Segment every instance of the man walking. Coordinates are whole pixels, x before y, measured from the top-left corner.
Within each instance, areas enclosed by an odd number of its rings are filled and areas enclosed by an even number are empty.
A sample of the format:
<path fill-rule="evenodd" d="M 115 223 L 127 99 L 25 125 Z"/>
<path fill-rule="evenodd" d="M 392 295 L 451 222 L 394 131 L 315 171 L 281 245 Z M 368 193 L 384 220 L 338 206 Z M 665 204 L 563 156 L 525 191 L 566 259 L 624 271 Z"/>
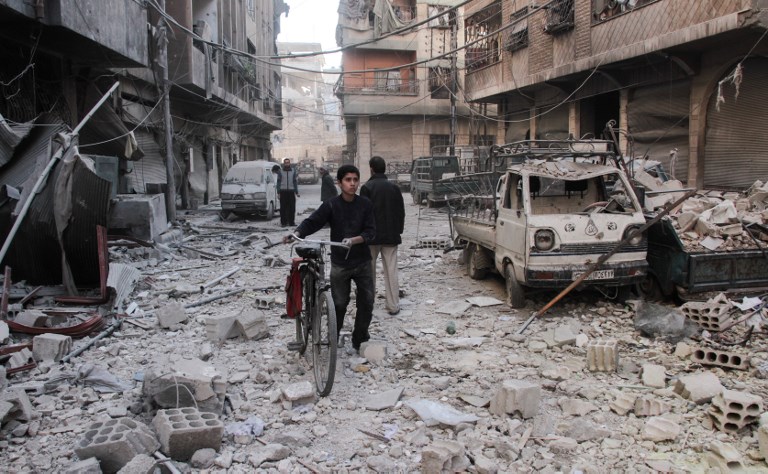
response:
<path fill-rule="evenodd" d="M 386 164 L 383 158 L 379 156 L 373 156 L 369 161 L 371 172 L 371 177 L 361 189 L 360 194 L 370 199 L 373 204 L 377 230 L 375 238 L 369 244 L 372 261 L 372 269 L 375 295 L 375 273 L 377 256 L 381 253 L 386 294 L 386 308 L 390 315 L 396 315 L 400 312 L 399 293 L 398 260 L 398 246 L 401 242 L 401 235 L 404 229 L 405 212 L 402 194 L 398 186 L 388 180 L 385 173 Z"/>
<path fill-rule="evenodd" d="M 296 197 L 299 197 L 298 186 L 297 171 L 291 166 L 291 162 L 289 158 L 283 159 L 283 165 L 278 174 L 276 186 L 279 193 L 280 205 L 280 211 L 281 227 L 295 226 L 295 213 Z"/>
<path fill-rule="evenodd" d="M 353 349 L 359 350 L 361 343 L 368 341 L 370 337 L 368 330 L 371 322 L 374 299 L 373 273 L 371 269 L 371 255 L 367 245 L 375 236 L 376 230 L 372 203 L 369 199 L 356 195 L 359 184 L 359 169 L 352 165 L 343 165 L 338 169 L 337 176 L 341 190 L 341 195 L 330 198 L 299 225 L 293 233 L 283 237 L 283 243 L 289 243 L 294 235 L 303 238 L 320 230 L 326 223 L 330 223 L 330 237 L 332 241 L 341 242 L 349 246 L 349 250 L 335 246 L 331 247 L 331 291 L 337 319 L 337 330 L 341 332 L 346 311 L 350 300 L 351 282 L 354 281 L 357 289 L 356 305 L 357 309 L 352 337 Z"/>
<path fill-rule="evenodd" d="M 324 202 L 338 194 L 334 181 L 328 170 L 323 167 L 319 167 L 319 171 L 321 175 L 321 202 Z"/>

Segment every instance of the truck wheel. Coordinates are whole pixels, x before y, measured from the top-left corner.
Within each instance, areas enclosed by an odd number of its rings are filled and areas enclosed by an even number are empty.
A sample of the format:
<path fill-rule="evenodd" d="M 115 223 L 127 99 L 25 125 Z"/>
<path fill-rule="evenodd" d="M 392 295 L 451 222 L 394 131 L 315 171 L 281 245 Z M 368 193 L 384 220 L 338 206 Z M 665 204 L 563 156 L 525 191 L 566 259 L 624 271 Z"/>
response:
<path fill-rule="evenodd" d="M 517 280 L 514 271 L 513 265 L 509 263 L 504 266 L 504 274 L 507 297 L 507 304 L 512 308 L 518 309 L 526 307 L 526 303 L 524 290 Z"/>
<path fill-rule="evenodd" d="M 268 206 L 268 209 L 265 216 L 267 220 L 272 220 L 274 217 L 274 206 L 273 202 L 270 202 Z"/>
<path fill-rule="evenodd" d="M 636 290 L 640 297 L 648 301 L 660 301 L 664 299 L 664 295 L 656 276 L 648 272 L 643 280 L 636 284 Z"/>
<path fill-rule="evenodd" d="M 420 193 L 412 189 L 411 194 L 413 200 L 413 204 L 418 205 L 422 204 L 421 203 L 421 198 Z"/>
<path fill-rule="evenodd" d="M 467 271 L 468 276 L 475 280 L 482 280 L 487 276 L 490 262 L 486 251 L 481 247 L 476 244 L 468 244 L 466 257 Z"/>

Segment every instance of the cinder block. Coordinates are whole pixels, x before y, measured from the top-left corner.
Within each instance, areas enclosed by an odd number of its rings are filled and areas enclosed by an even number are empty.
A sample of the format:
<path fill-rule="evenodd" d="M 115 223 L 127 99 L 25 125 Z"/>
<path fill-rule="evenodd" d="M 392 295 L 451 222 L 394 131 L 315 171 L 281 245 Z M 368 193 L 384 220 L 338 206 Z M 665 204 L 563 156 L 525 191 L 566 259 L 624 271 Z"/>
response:
<path fill-rule="evenodd" d="M 158 323 L 162 328 L 173 329 L 177 329 L 187 319 L 187 315 L 184 306 L 179 303 L 172 303 L 157 310 L 156 315 Z"/>
<path fill-rule="evenodd" d="M 619 363 L 618 344 L 616 340 L 602 340 L 598 339 L 588 343 L 587 348 L 587 363 L 589 371 L 614 372 L 618 369 Z"/>
<path fill-rule="evenodd" d="M 469 466 L 469 461 L 466 456 L 464 446 L 457 442 L 448 440 L 438 440 L 422 449 L 421 472 L 428 473 L 453 472 L 464 472 Z"/>
<path fill-rule="evenodd" d="M 218 451 L 221 445 L 224 426 L 216 414 L 201 412 L 195 408 L 188 407 L 179 409 L 159 410 L 152 423 L 158 435 L 163 452 L 172 459 L 180 461 L 188 461 L 198 449 L 210 448 Z"/>
<path fill-rule="evenodd" d="M 442 250 L 447 248 L 451 246 L 451 240 L 443 237 L 433 237 L 429 238 L 419 238 L 418 248 L 427 249 L 433 249 Z"/>
<path fill-rule="evenodd" d="M 768 463 L 768 425 L 763 425 L 758 428 L 757 433 L 758 444 L 760 453 L 767 465 Z"/>
<path fill-rule="evenodd" d="M 695 322 L 705 329 L 714 332 L 719 332 L 724 325 L 731 319 L 730 311 L 731 306 L 726 297 L 722 294 L 705 302 L 689 302 L 684 304 L 680 308 L 686 317 Z"/>
<path fill-rule="evenodd" d="M 749 370 L 748 361 L 747 357 L 732 352 L 705 348 L 696 348 L 691 355 L 691 360 L 700 364 L 710 366 L 715 366 L 739 370 Z"/>
<path fill-rule="evenodd" d="M 669 412 L 671 408 L 670 404 L 658 399 L 653 398 L 649 396 L 643 396 L 645 397 L 640 397 L 635 401 L 634 412 L 636 416 L 657 416 Z"/>
<path fill-rule="evenodd" d="M 71 351 L 72 343 L 72 337 L 65 335 L 48 333 L 33 337 L 33 356 L 36 361 L 49 361 L 58 362 L 63 358 Z"/>
<path fill-rule="evenodd" d="M 117 472 L 139 454 L 150 454 L 155 452 L 160 446 L 152 431 L 143 423 L 127 418 L 123 418 L 93 423 L 86 429 L 85 435 L 76 443 L 75 452 L 80 459 L 94 457 L 99 460 L 103 471 L 109 473 Z"/>
<path fill-rule="evenodd" d="M 258 340 L 266 338 L 270 335 L 265 316 L 262 311 L 249 309 L 244 309 L 236 318 L 236 325 L 240 333 L 250 340 Z"/>
<path fill-rule="evenodd" d="M 233 314 L 218 314 L 216 315 L 207 316 L 204 321 L 206 332 L 206 337 L 210 340 L 216 342 L 221 342 L 227 339 L 237 337 L 240 335 L 240 331 L 235 323 L 237 315 Z"/>
<path fill-rule="evenodd" d="M 9 389 L 0 394 L 0 400 L 11 403 L 13 406 L 5 418 L 10 419 L 16 419 L 24 421 L 30 421 L 39 418 L 39 414 L 33 407 L 26 392 L 21 389 Z"/>
<path fill-rule="evenodd" d="M 261 296 L 256 296 L 256 304 L 257 308 L 262 309 L 271 309 L 274 305 L 276 300 L 276 296 L 268 296 L 265 295 Z"/>
<path fill-rule="evenodd" d="M 84 460 L 76 462 L 67 467 L 63 472 L 65 474 L 102 474 L 102 472 L 98 459 L 94 458 L 89 458 Z"/>
<path fill-rule="evenodd" d="M 674 440 L 679 434 L 681 430 L 680 426 L 673 421 L 661 416 L 656 416 L 648 419 L 645 424 L 642 435 L 643 439 L 656 442 L 670 440 Z"/>
<path fill-rule="evenodd" d="M 34 362 L 34 357 L 32 351 L 26 348 L 25 348 L 13 353 L 7 363 L 8 368 L 12 369 L 22 367 L 26 365 L 30 364 Z"/>
<path fill-rule="evenodd" d="M 680 377 L 676 382 L 674 388 L 674 392 L 687 399 L 697 404 L 705 403 L 711 400 L 715 396 L 722 392 L 723 388 L 717 376 L 710 372 L 702 372 Z"/>
<path fill-rule="evenodd" d="M 517 414 L 525 419 L 534 417 L 537 414 L 541 395 L 541 389 L 539 385 L 521 380 L 508 380 L 503 382 L 501 388 L 497 390 L 490 402 L 489 410 L 492 414 L 503 416 L 509 414 Z"/>
<path fill-rule="evenodd" d="M 634 408 L 635 403 L 637 398 L 636 396 L 625 392 L 621 392 L 615 400 L 609 403 L 609 408 L 613 411 L 619 415 L 625 415 Z"/>
<path fill-rule="evenodd" d="M 141 454 L 136 456 L 117 473 L 119 474 L 155 474 L 159 460 L 151 456 L 145 454 Z M 163 472 L 162 468 L 159 472 Z"/>
<path fill-rule="evenodd" d="M 731 445 L 718 441 L 712 441 L 709 447 L 710 451 L 706 458 L 711 468 L 718 469 L 721 473 L 739 472 L 743 472 L 744 468 L 741 455 L 738 450 Z"/>
<path fill-rule="evenodd" d="M 709 413 L 713 420 L 715 426 L 721 431 L 728 433 L 735 433 L 747 425 L 757 421 L 762 411 L 762 398 L 748 393 L 731 390 L 724 390 L 712 399 L 712 403 L 709 409 Z"/>

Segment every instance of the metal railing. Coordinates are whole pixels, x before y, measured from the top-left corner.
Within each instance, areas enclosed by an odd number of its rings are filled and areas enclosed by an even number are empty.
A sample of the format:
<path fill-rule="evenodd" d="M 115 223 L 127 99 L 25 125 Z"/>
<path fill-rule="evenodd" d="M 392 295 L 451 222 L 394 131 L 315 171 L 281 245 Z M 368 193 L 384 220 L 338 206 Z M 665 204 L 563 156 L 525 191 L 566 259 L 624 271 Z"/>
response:
<path fill-rule="evenodd" d="M 392 77 L 386 78 L 351 74 L 340 77 L 342 78 L 336 83 L 334 91 L 335 95 L 351 94 L 372 95 L 418 95 L 418 82 L 415 80 Z"/>

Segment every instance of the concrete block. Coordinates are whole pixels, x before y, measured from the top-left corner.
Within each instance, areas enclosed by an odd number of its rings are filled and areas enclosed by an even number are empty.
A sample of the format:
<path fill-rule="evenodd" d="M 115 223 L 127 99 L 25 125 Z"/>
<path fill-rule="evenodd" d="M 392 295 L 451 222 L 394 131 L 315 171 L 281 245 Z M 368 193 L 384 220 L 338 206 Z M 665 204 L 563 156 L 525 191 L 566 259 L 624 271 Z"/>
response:
<path fill-rule="evenodd" d="M 614 372 L 618 369 L 619 363 L 618 344 L 616 340 L 604 340 L 598 339 L 588 343 L 587 348 L 587 364 L 589 371 Z"/>
<path fill-rule="evenodd" d="M 0 401 L 10 402 L 13 406 L 5 418 L 10 419 L 15 419 L 25 421 L 30 421 L 39 418 L 39 414 L 33 407 L 26 392 L 21 389 L 9 389 L 0 394 Z"/>
<path fill-rule="evenodd" d="M 713 397 L 722 392 L 723 388 L 717 376 L 710 372 L 702 372 L 681 377 L 675 382 L 674 391 L 682 397 L 698 404 L 709 402 Z"/>
<path fill-rule="evenodd" d="M 442 250 L 448 248 L 452 245 L 452 241 L 448 238 L 444 237 L 427 237 L 423 238 L 420 238 L 418 243 L 417 248 Z"/>
<path fill-rule="evenodd" d="M 706 458 L 711 468 L 718 468 L 721 472 L 726 473 L 735 471 L 739 472 L 743 470 L 742 457 L 738 450 L 731 445 L 718 441 L 711 441 L 709 448 L 710 452 Z"/>
<path fill-rule="evenodd" d="M 666 369 L 664 366 L 655 364 L 644 364 L 642 367 L 642 380 L 644 385 L 656 388 L 662 388 L 666 387 Z"/>
<path fill-rule="evenodd" d="M 680 308 L 685 316 L 698 324 L 705 329 L 714 332 L 719 332 L 726 322 L 731 319 L 730 311 L 731 307 L 730 303 L 725 295 L 721 294 L 705 302 L 689 302 L 684 304 Z"/>
<path fill-rule="evenodd" d="M 163 328 L 174 330 L 180 328 L 181 324 L 188 318 L 184 307 L 179 303 L 172 303 L 157 310 L 156 315 L 159 325 Z"/>
<path fill-rule="evenodd" d="M 661 400 L 648 396 L 638 397 L 635 402 L 634 409 L 635 416 L 658 416 L 668 412 L 671 410 L 671 405 Z"/>
<path fill-rule="evenodd" d="M 168 225 L 163 194 L 126 194 L 117 195 L 111 208 L 108 223 L 110 233 L 126 235 L 145 240 L 155 240 L 167 229 Z"/>
<path fill-rule="evenodd" d="M 464 446 L 455 441 L 445 440 L 438 440 L 422 449 L 421 472 L 425 473 L 460 472 L 465 471 L 469 466 L 469 461 L 466 456 Z"/>
<path fill-rule="evenodd" d="M 629 411 L 633 410 L 637 397 L 634 395 L 624 392 L 623 392 L 618 395 L 616 399 L 609 403 L 609 408 L 617 414 L 622 416 L 627 414 Z"/>
<path fill-rule="evenodd" d="M 521 380 L 508 380 L 503 382 L 502 386 L 495 393 L 490 402 L 489 411 L 493 414 L 500 416 L 504 416 L 508 414 L 517 414 L 525 419 L 534 417 L 538 411 L 541 395 L 541 389 L 539 385 Z"/>
<path fill-rule="evenodd" d="M 308 402 L 310 403 L 314 401 L 315 397 L 315 390 L 313 384 L 308 381 L 302 381 L 285 386 L 281 388 L 281 394 L 283 399 L 291 402 L 302 403 Z"/>
<path fill-rule="evenodd" d="M 387 345 L 385 341 L 367 341 L 360 344 L 359 354 L 373 364 L 379 364 L 386 359 L 388 351 L 387 350 Z"/>
<path fill-rule="evenodd" d="M 33 337 L 33 357 L 37 362 L 46 361 L 58 362 L 63 358 L 71 351 L 72 343 L 72 337 L 65 335 L 48 333 Z"/>
<path fill-rule="evenodd" d="M 276 301 L 276 296 L 271 296 L 264 295 L 256 297 L 256 307 L 259 309 L 271 309 L 274 305 Z"/>
<path fill-rule="evenodd" d="M 159 460 L 151 456 L 145 454 L 141 454 L 136 456 L 117 473 L 120 474 L 155 474 L 155 470 L 159 468 Z M 162 468 L 160 472 L 163 472 Z"/>
<path fill-rule="evenodd" d="M 706 348 L 696 348 L 691 355 L 691 361 L 696 362 L 702 365 L 723 367 L 738 370 L 749 370 L 748 357 L 733 352 Z"/>
<path fill-rule="evenodd" d="M 196 407 L 202 411 L 218 413 L 222 411 L 227 388 L 227 381 L 212 365 L 195 358 L 189 359 L 174 357 L 172 358 L 158 358 L 146 371 L 142 388 L 143 394 L 161 408 Z"/>
<path fill-rule="evenodd" d="M 24 310 L 17 314 L 13 321 L 16 323 L 31 327 L 47 327 L 50 317 L 46 314 L 39 310 Z"/>
<path fill-rule="evenodd" d="M 103 471 L 109 473 L 117 472 L 132 460 L 136 455 L 154 453 L 160 446 L 152 431 L 143 423 L 127 418 L 93 422 L 86 430 L 82 438 L 76 443 L 75 452 L 80 459 L 94 457 L 98 459 Z"/>
<path fill-rule="evenodd" d="M 210 340 L 216 342 L 221 342 L 227 339 L 237 337 L 240 335 L 240 331 L 235 323 L 237 315 L 235 314 L 219 314 L 215 315 L 211 315 L 206 317 L 204 321 L 206 333 L 206 337 Z"/>
<path fill-rule="evenodd" d="M 679 425 L 673 421 L 661 416 L 656 416 L 648 419 L 645 424 L 643 429 L 642 436 L 643 440 L 649 440 L 655 442 L 674 440 L 680 433 L 681 429 Z"/>
<path fill-rule="evenodd" d="M 270 334 L 266 319 L 264 312 L 245 308 L 236 318 L 236 324 L 238 331 L 250 340 L 260 340 L 270 336 Z"/>
<path fill-rule="evenodd" d="M 188 461 L 196 451 L 200 449 L 209 448 L 218 451 L 221 445 L 224 426 L 216 414 L 201 412 L 191 407 L 177 409 L 159 410 L 153 420 L 152 424 L 158 435 L 162 451 L 173 460 Z"/>
<path fill-rule="evenodd" d="M 762 398 L 748 393 L 731 390 L 724 390 L 714 397 L 708 411 L 713 420 L 715 427 L 721 431 L 728 433 L 734 433 L 738 431 L 749 424 L 756 422 L 759 418 L 762 411 Z"/>
<path fill-rule="evenodd" d="M 32 351 L 26 348 L 25 348 L 13 353 L 9 359 L 7 363 L 8 368 L 12 369 L 24 366 L 30 364 L 34 362 L 34 357 Z"/>
<path fill-rule="evenodd" d="M 102 474 L 99 461 L 95 458 L 89 458 L 74 463 L 68 466 L 63 472 L 63 474 Z"/>

